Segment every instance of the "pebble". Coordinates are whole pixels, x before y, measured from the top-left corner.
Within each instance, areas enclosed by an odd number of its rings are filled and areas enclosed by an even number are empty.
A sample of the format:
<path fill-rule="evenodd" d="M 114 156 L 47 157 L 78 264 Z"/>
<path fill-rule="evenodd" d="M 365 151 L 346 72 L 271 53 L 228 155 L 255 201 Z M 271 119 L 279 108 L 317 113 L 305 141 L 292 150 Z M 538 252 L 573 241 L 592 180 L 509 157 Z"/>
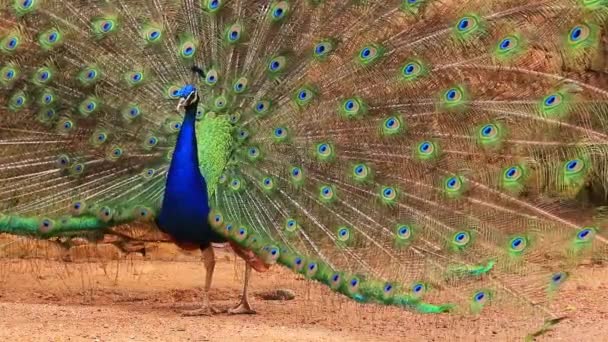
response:
<path fill-rule="evenodd" d="M 281 300 L 285 301 L 288 300 L 292 300 L 296 298 L 295 292 L 289 289 L 276 289 L 278 290 L 262 292 L 258 294 L 259 297 L 265 300 Z"/>

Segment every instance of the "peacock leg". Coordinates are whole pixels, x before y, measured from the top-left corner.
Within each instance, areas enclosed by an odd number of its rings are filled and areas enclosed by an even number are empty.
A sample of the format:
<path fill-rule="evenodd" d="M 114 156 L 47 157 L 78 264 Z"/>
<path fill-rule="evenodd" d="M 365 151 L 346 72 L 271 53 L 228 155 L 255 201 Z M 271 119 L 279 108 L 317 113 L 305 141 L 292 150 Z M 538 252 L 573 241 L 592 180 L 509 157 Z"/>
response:
<path fill-rule="evenodd" d="M 240 303 L 234 308 L 228 310 L 228 314 L 255 314 L 256 312 L 252 309 L 248 299 L 248 285 L 252 267 L 249 263 L 246 263 L 243 292 Z"/>
<path fill-rule="evenodd" d="M 206 276 L 204 288 L 203 301 L 201 309 L 189 310 L 182 313 L 183 316 L 199 316 L 216 314 L 222 312 L 210 305 L 209 293 L 211 286 L 212 279 L 215 266 L 215 258 L 214 251 L 212 245 L 202 249 L 203 262 L 206 270 Z"/>

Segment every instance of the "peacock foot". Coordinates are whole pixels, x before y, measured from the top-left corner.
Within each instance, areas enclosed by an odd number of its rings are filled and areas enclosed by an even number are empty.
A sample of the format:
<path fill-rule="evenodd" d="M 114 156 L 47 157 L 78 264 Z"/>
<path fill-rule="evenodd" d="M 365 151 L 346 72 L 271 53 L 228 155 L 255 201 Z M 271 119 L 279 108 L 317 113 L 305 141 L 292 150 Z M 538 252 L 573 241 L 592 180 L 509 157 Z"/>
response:
<path fill-rule="evenodd" d="M 241 314 L 256 314 L 256 311 L 252 309 L 249 303 L 245 301 L 246 302 L 242 301 L 237 306 L 228 310 L 228 314 L 236 315 Z"/>
<path fill-rule="evenodd" d="M 202 305 L 204 306 L 198 309 L 189 310 L 185 310 L 181 312 L 181 316 L 186 317 L 206 316 L 210 316 L 224 312 L 226 312 L 209 305 Z"/>

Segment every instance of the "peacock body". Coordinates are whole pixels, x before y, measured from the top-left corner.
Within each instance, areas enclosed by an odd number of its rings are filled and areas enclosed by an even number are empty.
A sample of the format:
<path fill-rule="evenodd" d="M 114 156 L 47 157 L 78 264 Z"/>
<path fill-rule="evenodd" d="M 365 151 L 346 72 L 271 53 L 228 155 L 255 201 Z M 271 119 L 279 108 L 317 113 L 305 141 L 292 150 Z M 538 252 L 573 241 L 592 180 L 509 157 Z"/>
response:
<path fill-rule="evenodd" d="M 138 222 L 154 224 L 177 241 L 207 246 L 212 242 L 230 241 L 255 254 L 267 264 L 280 263 L 355 300 L 401 306 L 423 312 L 478 312 L 488 303 L 520 305 L 532 312 L 542 309 L 585 257 L 606 258 L 606 239 L 600 219 L 574 201 L 588 185 L 607 186 L 608 78 L 602 67 L 608 2 L 604 0 L 480 1 L 343 1 L 181 0 L 79 1 L 1 0 L 0 43 L 0 84 L 2 88 L 0 120 L 0 232 L 40 237 L 109 234 L 120 224 Z"/>

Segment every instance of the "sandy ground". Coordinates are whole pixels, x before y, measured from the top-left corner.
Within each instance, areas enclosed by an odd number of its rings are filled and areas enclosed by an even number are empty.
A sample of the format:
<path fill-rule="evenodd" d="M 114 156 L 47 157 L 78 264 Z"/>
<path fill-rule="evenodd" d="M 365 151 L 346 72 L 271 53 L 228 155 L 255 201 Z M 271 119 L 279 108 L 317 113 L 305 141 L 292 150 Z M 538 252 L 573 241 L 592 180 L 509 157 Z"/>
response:
<path fill-rule="evenodd" d="M 183 255 L 166 250 L 158 259 L 132 254 L 119 260 L 65 262 L 40 259 L 0 258 L 0 341 L 305 341 L 522 341 L 525 335 L 535 329 L 515 310 L 496 312 L 489 310 L 478 316 L 434 315 L 415 314 L 400 309 L 352 303 L 279 267 L 274 267 L 267 273 L 254 275 L 251 286 L 252 301 L 258 315 L 234 316 L 224 314 L 202 317 L 182 317 L 180 311 L 196 307 L 201 295 L 204 272 L 197 255 Z M 608 334 L 608 268 L 597 266 L 584 266 L 578 277 L 564 289 L 568 318 L 538 339 L 542 341 L 606 341 Z M 211 297 L 216 306 L 225 309 L 236 304 L 240 295 L 243 265 L 225 250 L 218 250 L 216 272 Z M 260 294 L 277 288 L 286 288 L 295 291 L 296 299 L 287 301 L 262 300 Z"/>

